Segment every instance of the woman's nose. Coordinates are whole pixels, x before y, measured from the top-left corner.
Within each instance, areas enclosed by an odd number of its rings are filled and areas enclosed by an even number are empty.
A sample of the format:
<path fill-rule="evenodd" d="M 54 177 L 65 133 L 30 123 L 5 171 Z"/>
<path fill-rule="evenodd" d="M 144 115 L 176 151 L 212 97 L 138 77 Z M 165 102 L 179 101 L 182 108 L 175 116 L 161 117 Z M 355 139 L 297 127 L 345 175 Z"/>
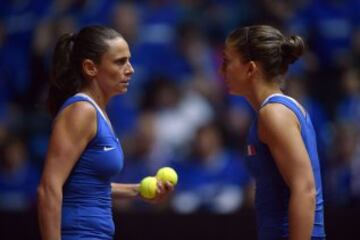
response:
<path fill-rule="evenodd" d="M 126 74 L 127 74 L 131 75 L 135 72 L 133 67 L 131 63 L 129 62 L 126 70 Z"/>

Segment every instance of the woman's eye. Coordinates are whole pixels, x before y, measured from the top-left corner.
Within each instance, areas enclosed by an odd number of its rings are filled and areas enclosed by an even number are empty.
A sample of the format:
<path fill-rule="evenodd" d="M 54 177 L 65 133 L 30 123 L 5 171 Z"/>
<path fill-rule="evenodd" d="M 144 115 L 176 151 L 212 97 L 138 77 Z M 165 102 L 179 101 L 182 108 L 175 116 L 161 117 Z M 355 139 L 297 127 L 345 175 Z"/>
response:
<path fill-rule="evenodd" d="M 118 60 L 115 62 L 119 65 L 123 65 L 126 64 L 127 60 L 126 58 L 123 58 Z"/>

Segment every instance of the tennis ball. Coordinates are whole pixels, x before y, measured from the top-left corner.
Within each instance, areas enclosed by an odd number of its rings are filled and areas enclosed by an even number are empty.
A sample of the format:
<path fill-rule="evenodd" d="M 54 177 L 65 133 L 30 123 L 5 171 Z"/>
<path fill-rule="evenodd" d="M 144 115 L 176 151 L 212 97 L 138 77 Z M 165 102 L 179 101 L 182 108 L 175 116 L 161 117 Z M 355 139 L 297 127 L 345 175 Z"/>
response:
<path fill-rule="evenodd" d="M 159 169 L 156 175 L 156 178 L 162 182 L 165 183 L 167 181 L 168 181 L 174 186 L 176 185 L 178 180 L 178 176 L 176 172 L 173 168 L 169 167 L 164 167 L 160 169 Z"/>
<path fill-rule="evenodd" d="M 154 177 L 149 176 L 142 179 L 142 180 L 140 183 L 139 191 L 142 197 L 143 196 L 145 198 L 150 199 L 154 198 L 156 196 L 157 186 L 157 179 Z"/>

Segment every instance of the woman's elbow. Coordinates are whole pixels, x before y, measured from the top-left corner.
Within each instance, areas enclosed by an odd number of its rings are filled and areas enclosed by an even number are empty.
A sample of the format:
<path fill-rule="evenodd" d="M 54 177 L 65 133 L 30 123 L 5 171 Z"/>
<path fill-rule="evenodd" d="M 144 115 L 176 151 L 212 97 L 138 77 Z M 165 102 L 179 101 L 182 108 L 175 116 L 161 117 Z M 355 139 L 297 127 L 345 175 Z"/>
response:
<path fill-rule="evenodd" d="M 40 203 L 45 197 L 46 196 L 45 189 L 44 185 L 41 183 L 40 183 L 37 188 L 37 198 Z"/>
<path fill-rule="evenodd" d="M 39 210 L 43 209 L 47 208 L 46 207 L 50 202 L 50 197 L 46 188 L 43 184 L 40 184 L 37 189 L 37 200 L 38 202 Z"/>
<path fill-rule="evenodd" d="M 302 200 L 303 203 L 304 201 L 308 204 L 306 205 L 310 205 L 314 208 L 315 208 L 316 202 L 316 187 L 314 182 L 312 181 L 300 181 L 302 182 L 298 182 L 298 184 L 294 184 L 292 188 L 291 189 L 291 195 L 295 198 L 303 199 Z"/>
<path fill-rule="evenodd" d="M 62 193 L 62 188 L 59 188 L 50 184 L 49 184 L 42 182 L 38 185 L 37 192 L 37 194 L 39 205 L 41 205 L 45 204 L 50 201 L 54 203 L 56 202 L 60 202 L 61 201 Z"/>
<path fill-rule="evenodd" d="M 309 202 L 313 208 L 315 208 L 316 202 L 316 187 L 314 182 L 309 182 L 311 183 L 308 183 L 306 188 L 305 189 L 304 193 Z"/>

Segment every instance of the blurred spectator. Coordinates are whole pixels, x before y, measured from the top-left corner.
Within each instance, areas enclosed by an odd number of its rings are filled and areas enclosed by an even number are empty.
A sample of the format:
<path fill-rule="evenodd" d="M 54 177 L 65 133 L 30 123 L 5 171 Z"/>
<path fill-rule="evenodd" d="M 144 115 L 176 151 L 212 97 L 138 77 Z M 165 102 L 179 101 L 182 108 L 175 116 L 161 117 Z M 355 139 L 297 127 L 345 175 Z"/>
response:
<path fill-rule="evenodd" d="M 30 69 L 30 86 L 26 90 L 25 94 L 22 95 L 21 99 L 24 106 L 30 110 L 34 110 L 36 105 L 38 105 L 41 100 L 44 104 L 45 90 L 48 84 L 46 84 L 50 77 L 49 72 L 49 66 L 46 64 L 50 54 L 49 50 L 53 39 L 51 29 L 51 22 L 44 21 L 39 24 L 34 32 L 34 36 L 32 42 L 32 50 L 29 57 Z"/>
<path fill-rule="evenodd" d="M 351 63 L 351 64 L 355 69 L 359 69 L 360 67 L 360 16 L 359 18 L 359 22 L 355 27 L 353 32 L 352 33 L 351 46 L 352 54 L 350 57 L 352 58 Z M 359 4 L 360 6 L 360 3 Z"/>
<path fill-rule="evenodd" d="M 321 67 L 331 67 L 342 66 L 348 63 L 346 60 L 349 55 L 351 35 L 353 28 L 353 22 L 351 17 L 354 5 L 352 5 L 352 0 L 333 0 L 329 1 L 321 0 L 310 1 L 309 4 L 298 12 L 296 19 L 290 25 L 292 29 L 306 37 L 308 42 L 320 60 Z"/>
<path fill-rule="evenodd" d="M 3 211 L 23 211 L 28 210 L 35 205 L 37 187 L 39 180 L 39 170 L 35 168 L 29 160 L 26 148 L 22 140 L 18 136 L 10 135 L 1 143 L 0 166 L 0 209 Z"/>
<path fill-rule="evenodd" d="M 261 14 L 259 14 L 259 18 L 261 18 L 261 21 L 279 28 L 284 28 L 285 26 L 284 25 L 290 20 L 294 17 L 296 8 L 296 1 L 287 1 L 283 0 L 275 1 L 267 0 L 263 0 L 258 2 L 258 7 Z"/>
<path fill-rule="evenodd" d="M 130 2 L 125 2 L 123 3 L 117 3 L 114 7 L 112 11 L 112 23 L 115 29 L 120 32 L 123 36 L 128 41 L 130 46 L 131 46 L 138 41 L 139 33 L 140 21 L 139 10 L 135 4 Z"/>
<path fill-rule="evenodd" d="M 1 74 L 7 83 L 7 88 L 10 92 L 10 95 L 13 99 L 22 95 L 26 89 L 30 82 L 29 75 L 29 64 L 28 59 L 31 48 L 31 40 L 32 32 L 40 18 L 45 14 L 48 5 L 48 1 L 42 0 L 37 0 L 33 1 L 27 0 L 19 0 L 17 1 L 2 1 L 0 8 L 2 21 L 4 25 L 5 33 L 6 37 L 3 46 L 2 60 L 0 60 L 0 65 L 3 70 Z"/>
<path fill-rule="evenodd" d="M 6 32 L 4 24 L 0 18 L 0 106 L 1 112 L 6 102 L 8 102 L 9 101 L 11 97 L 11 93 L 9 93 L 9 81 L 7 76 L 6 75 L 5 60 L 6 62 L 5 55 L 5 48 L 4 44 L 6 37 Z"/>
<path fill-rule="evenodd" d="M 351 190 L 351 198 L 352 202 L 348 205 L 356 206 L 360 206 L 360 156 L 359 137 L 359 131 L 356 131 L 357 136 L 356 143 L 356 148 L 354 154 L 353 159 L 351 162 L 351 180 L 350 184 Z M 337 194 L 341 194 L 341 192 L 337 192 Z"/>
<path fill-rule="evenodd" d="M 150 82 L 143 100 L 143 109 L 154 111 L 155 117 L 156 141 L 156 148 L 159 154 L 158 159 L 170 158 L 170 159 L 179 154 L 183 154 L 198 127 L 212 120 L 213 118 L 213 110 L 207 101 L 201 95 L 194 91 L 182 89 L 170 79 L 161 77 Z"/>
<path fill-rule="evenodd" d="M 334 114 L 333 107 L 339 99 L 339 79 L 343 68 L 350 64 L 351 60 L 351 47 L 352 33 L 355 29 L 353 16 L 357 14 L 360 10 L 358 4 L 353 3 L 357 1 L 347 0 L 317 0 L 315 1 L 310 1 L 302 8 L 297 11 L 296 15 L 287 25 L 290 31 L 305 36 L 306 42 L 312 52 L 311 60 L 318 68 L 311 78 L 316 80 L 311 82 L 311 87 L 312 91 L 310 94 L 315 95 L 325 103 L 325 107 L 330 114 Z"/>
<path fill-rule="evenodd" d="M 326 198 L 329 205 L 336 206 L 349 206 L 355 198 L 355 191 L 358 191 L 358 182 L 354 182 L 360 180 L 352 173 L 358 172 L 358 169 L 353 169 L 354 161 L 359 162 L 360 155 L 359 146 L 359 133 L 358 129 L 355 125 L 347 123 L 346 124 L 340 123 L 336 125 L 336 132 L 333 144 L 337 148 L 332 148 L 329 166 L 325 173 L 326 179 L 325 178 Z"/>
<path fill-rule="evenodd" d="M 346 122 L 354 124 L 359 128 L 360 126 L 360 77 L 359 70 L 354 68 L 347 68 L 343 73 L 341 77 L 341 87 L 342 99 L 340 100 L 336 109 L 336 119 L 341 122 L 346 123 Z"/>
<path fill-rule="evenodd" d="M 244 168 L 242 160 L 239 156 L 233 154 L 225 148 L 221 130 L 216 124 L 207 124 L 199 128 L 192 142 L 192 150 L 189 157 L 175 165 L 179 173 L 179 182 L 177 186 L 177 194 L 173 197 L 172 205 L 175 211 L 179 213 L 192 213 L 198 211 L 207 211 L 215 213 L 232 213 L 239 209 L 242 205 L 244 200 L 245 190 L 249 181 L 249 177 Z"/>

